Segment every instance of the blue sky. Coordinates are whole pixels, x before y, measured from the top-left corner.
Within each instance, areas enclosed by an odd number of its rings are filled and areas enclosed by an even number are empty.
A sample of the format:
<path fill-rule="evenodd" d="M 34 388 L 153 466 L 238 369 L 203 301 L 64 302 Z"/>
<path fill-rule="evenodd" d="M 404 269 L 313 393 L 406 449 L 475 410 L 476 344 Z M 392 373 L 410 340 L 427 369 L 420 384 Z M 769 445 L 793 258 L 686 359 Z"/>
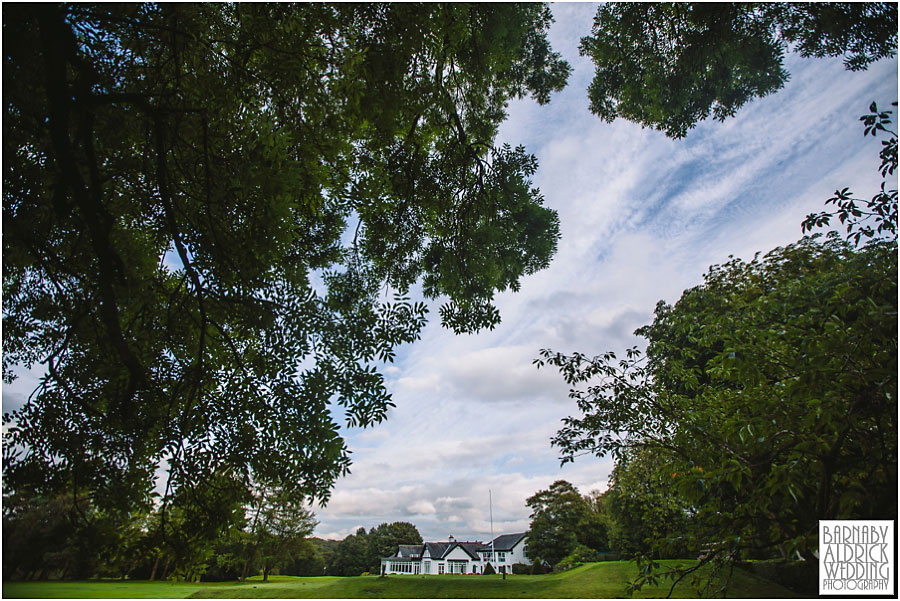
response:
<path fill-rule="evenodd" d="M 413 522 L 426 540 L 489 539 L 488 491 L 492 490 L 494 533 L 525 531 L 529 521 L 525 499 L 561 477 L 585 491 L 605 489 L 612 462 L 586 456 L 562 468 L 549 442 L 565 416 L 577 413 L 560 376 L 550 369 L 538 371 L 531 365 L 541 348 L 592 355 L 642 344 L 632 331 L 651 321 L 656 301 L 675 302 L 684 289 L 699 284 L 710 265 L 725 262 L 730 255 L 746 258 L 800 238 L 800 223 L 808 213 L 819 211 L 835 189 L 848 186 L 861 197 L 870 198 L 879 187 L 879 140 L 863 137 L 859 117 L 874 99 L 884 108 L 897 99 L 897 59 L 881 61 L 860 74 L 845 71 L 840 59 L 803 59 L 790 54 L 785 63 L 792 77 L 783 90 L 747 105 L 727 122 L 703 122 L 680 141 L 622 120 L 608 125 L 589 113 L 586 91 L 594 66 L 577 52 L 579 38 L 589 33 L 596 4 L 553 4 L 556 21 L 549 35 L 553 45 L 575 68 L 567 87 L 543 107 L 529 99 L 513 102 L 496 143 L 524 144 L 541 164 L 534 179 L 548 205 L 560 213 L 562 240 L 550 268 L 523 279 L 520 293 L 502 293 L 497 300 L 504 321 L 493 331 L 459 337 L 440 327 L 435 303 L 421 341 L 401 348 L 395 363 L 384 370 L 395 404 L 384 423 L 365 430 L 344 429 L 353 460 L 352 474 L 339 480 L 327 507 L 313 507 L 320 522 L 316 535 L 340 539 L 359 528 L 400 520 Z M 5 412 L 22 405 L 40 372 L 39 367 L 2 391 Z"/>
<path fill-rule="evenodd" d="M 497 143 L 523 144 L 540 162 L 534 181 L 550 206 L 560 213 L 562 240 L 550 268 L 523 280 L 521 291 L 498 296 L 503 322 L 493 331 L 459 337 L 439 327 L 435 304 L 422 340 L 404 348 L 385 374 L 396 405 L 384 423 L 368 430 L 345 430 L 354 463 L 351 475 L 339 480 L 327 507 L 316 507 L 319 537 L 341 538 L 361 527 L 399 520 L 414 522 L 426 540 L 489 539 L 488 489 L 492 490 L 494 533 L 524 531 L 529 524 L 526 498 L 563 477 L 584 491 L 605 489 L 612 462 L 586 456 L 561 468 L 549 441 L 564 417 L 577 411 L 559 374 L 531 366 L 540 348 L 596 354 L 642 343 L 632 332 L 650 321 L 657 300 L 676 301 L 684 289 L 699 284 L 710 265 L 789 243 L 801 237 L 800 223 L 808 213 L 821 210 L 834 189 L 849 186 L 862 197 L 872 197 L 880 184 L 877 139 L 863 137 L 859 119 L 873 99 L 885 108 L 897 98 L 897 60 L 881 61 L 860 74 L 845 71 L 840 59 L 804 59 L 790 54 L 785 62 L 792 78 L 780 92 L 748 104 L 729 122 L 703 122 L 680 141 L 622 120 L 608 125 L 589 113 L 586 89 L 594 71 L 591 62 L 577 55 L 578 38 L 589 33 L 595 4 L 555 4 L 551 43 L 575 68 L 568 86 L 543 107 L 528 99 L 512 103 Z"/>

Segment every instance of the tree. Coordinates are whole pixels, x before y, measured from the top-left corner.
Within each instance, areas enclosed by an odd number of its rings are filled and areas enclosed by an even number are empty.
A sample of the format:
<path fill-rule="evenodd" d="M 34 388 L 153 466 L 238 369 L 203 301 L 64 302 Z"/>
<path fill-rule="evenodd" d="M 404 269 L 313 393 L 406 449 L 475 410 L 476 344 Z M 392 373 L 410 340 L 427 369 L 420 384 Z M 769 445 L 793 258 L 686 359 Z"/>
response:
<path fill-rule="evenodd" d="M 399 544 L 423 544 L 423 539 L 416 527 L 408 522 L 393 522 L 389 524 L 385 522 L 370 530 L 367 541 L 368 551 L 367 557 L 369 566 L 368 571 L 373 572 L 380 572 L 381 557 L 395 556 Z"/>
<path fill-rule="evenodd" d="M 364 572 L 369 571 L 367 533 L 361 526 L 354 535 L 350 535 L 341 541 L 332 559 L 333 563 L 328 573 L 340 576 L 358 576 Z"/>
<path fill-rule="evenodd" d="M 530 526 L 526 536 L 530 556 L 554 564 L 572 552 L 578 544 L 605 546 L 606 542 L 599 515 L 592 511 L 587 501 L 570 482 L 560 480 L 553 483 L 549 489 L 539 491 L 525 501 L 532 510 Z M 596 550 L 602 550 L 596 547 L 590 547 Z"/>
<path fill-rule="evenodd" d="M 252 501 L 247 511 L 248 533 L 244 565 L 241 580 L 246 579 L 250 565 L 257 565 L 262 569 L 263 581 L 267 581 L 269 573 L 280 565 L 286 564 L 303 551 L 308 551 L 306 537 L 311 534 L 317 523 L 312 512 L 305 506 L 303 499 L 282 488 L 271 488 L 263 485 L 255 488 Z"/>
<path fill-rule="evenodd" d="M 691 516 L 696 512 L 679 494 L 671 484 L 672 478 L 659 467 L 672 464 L 668 453 L 659 449 L 645 448 L 634 448 L 624 451 L 610 475 L 610 484 L 602 499 L 602 510 L 607 519 L 610 550 L 622 557 L 635 557 L 644 554 L 655 559 L 689 557 L 682 538 L 689 527 Z"/>
<path fill-rule="evenodd" d="M 592 493 L 583 497 L 587 510 L 578 525 L 577 539 L 579 544 L 593 551 L 606 551 L 610 549 L 609 536 L 609 525 L 604 515 L 600 509 L 595 503 L 595 498 Z"/>
<path fill-rule="evenodd" d="M 286 574 L 300 576 L 321 576 L 326 574 L 326 564 L 325 559 L 317 546 L 309 539 L 304 539 L 302 544 L 296 548 L 292 560 L 289 565 L 282 569 L 281 573 Z"/>
<path fill-rule="evenodd" d="M 83 579 L 99 576 L 124 578 L 140 560 L 140 541 L 143 528 L 146 524 L 145 514 L 113 515 L 98 510 L 84 494 L 75 500 L 61 495 L 47 498 L 22 492 L 3 497 L 3 543 L 7 551 L 3 556 L 3 574 L 5 579 L 51 579 L 68 578 Z"/>
<path fill-rule="evenodd" d="M 335 559 L 337 551 L 342 541 L 330 540 L 313 537 L 309 539 L 314 546 L 316 550 L 321 556 L 324 562 L 326 575 L 340 575 L 336 572 L 335 565 Z"/>
<path fill-rule="evenodd" d="M 591 111 L 609 123 L 619 116 L 662 131 L 678 139 L 697 123 L 711 115 L 720 121 L 734 115 L 743 104 L 781 89 L 789 76 L 782 63 L 788 46 L 805 57 L 844 56 L 846 68 L 859 71 L 878 59 L 896 55 L 898 22 L 896 3 L 605 3 L 597 9 L 591 35 L 581 39 L 580 51 L 596 64 L 596 74 L 588 90 Z"/>
<path fill-rule="evenodd" d="M 4 11 L 3 378 L 9 384 L 17 367 L 44 366 L 47 373 L 25 407 L 3 417 L 10 437 L 4 446 L 4 486 L 87 490 L 100 506 L 127 508 L 147 499 L 156 469 L 167 467 L 166 496 L 228 472 L 248 483 L 270 483 L 322 500 L 350 463 L 337 421 L 363 427 L 383 420 L 391 403 L 377 366 L 392 361 L 397 344 L 415 341 L 426 321 L 426 306 L 405 296 L 417 282 L 427 298 L 444 298 L 441 322 L 458 333 L 492 327 L 501 319 L 491 300 L 496 292 L 520 287 L 520 277 L 546 267 L 558 244 L 558 218 L 530 183 L 537 161 L 523 149 L 493 144 L 508 99 L 530 94 L 541 104 L 564 85 L 570 68 L 550 48 L 545 34 L 552 19 L 546 4 L 160 4 L 111 5 L 57 4 L 8 6 Z"/>
<path fill-rule="evenodd" d="M 591 359 L 579 353 L 567 356 L 544 350 L 536 363 L 556 365 L 571 385 L 590 383 L 586 389 L 571 391 L 583 415 L 568 418 L 554 440 L 567 462 L 583 451 L 622 459 L 632 453 L 652 451 L 665 459 L 644 467 L 659 481 L 666 480 L 693 512 L 681 539 L 688 551 L 706 554 L 701 563 L 761 555 L 810 558 L 817 545 L 819 519 L 883 519 L 897 514 L 897 251 L 896 240 L 874 239 L 859 249 L 833 231 L 827 237 L 813 236 L 745 262 L 738 259 L 711 268 L 701 285 L 686 291 L 674 307 L 660 301 L 653 323 L 635 332 L 648 340 L 646 357 L 633 347 L 621 361 L 611 352 Z M 667 542 L 656 538 L 646 551 L 658 549 Z M 678 578 L 697 568 L 677 571 Z"/>

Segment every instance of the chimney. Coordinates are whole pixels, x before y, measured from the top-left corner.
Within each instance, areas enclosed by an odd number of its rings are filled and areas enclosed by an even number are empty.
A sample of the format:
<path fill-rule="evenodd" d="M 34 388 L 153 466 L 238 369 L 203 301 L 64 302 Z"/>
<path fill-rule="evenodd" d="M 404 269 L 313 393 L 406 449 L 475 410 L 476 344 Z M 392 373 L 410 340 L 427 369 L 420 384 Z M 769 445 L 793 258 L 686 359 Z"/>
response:
<path fill-rule="evenodd" d="M 451 535 L 449 535 L 448 538 L 449 542 L 455 542 L 455 538 Z"/>

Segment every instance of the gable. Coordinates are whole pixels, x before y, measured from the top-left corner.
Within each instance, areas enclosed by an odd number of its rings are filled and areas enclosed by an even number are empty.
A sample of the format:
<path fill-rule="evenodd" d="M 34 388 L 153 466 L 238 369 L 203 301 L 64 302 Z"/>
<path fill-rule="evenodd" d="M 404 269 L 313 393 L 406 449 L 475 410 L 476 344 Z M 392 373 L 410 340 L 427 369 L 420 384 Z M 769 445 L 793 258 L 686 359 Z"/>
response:
<path fill-rule="evenodd" d="M 474 558 L 462 547 L 456 544 L 449 552 L 445 554 L 444 559 L 465 560 L 470 560 Z"/>

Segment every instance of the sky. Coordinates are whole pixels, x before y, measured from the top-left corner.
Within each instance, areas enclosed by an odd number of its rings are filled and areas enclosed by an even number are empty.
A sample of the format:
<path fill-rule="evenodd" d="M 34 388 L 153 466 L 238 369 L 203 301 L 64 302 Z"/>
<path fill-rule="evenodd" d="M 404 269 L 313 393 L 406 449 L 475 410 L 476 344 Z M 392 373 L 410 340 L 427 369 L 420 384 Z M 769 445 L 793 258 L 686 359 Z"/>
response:
<path fill-rule="evenodd" d="M 886 109 L 897 97 L 897 59 L 880 61 L 864 72 L 846 72 L 840 59 L 805 59 L 789 54 L 785 64 L 792 77 L 781 91 L 748 104 L 727 122 L 704 122 L 679 141 L 621 119 L 609 125 L 589 113 L 586 90 L 594 71 L 589 59 L 578 56 L 578 39 L 589 33 L 596 4 L 552 4 L 555 23 L 550 32 L 551 44 L 574 68 L 567 87 L 543 107 L 530 99 L 512 102 L 496 143 L 523 144 L 540 162 L 534 181 L 550 207 L 559 212 L 562 238 L 550 268 L 523 279 L 520 292 L 500 294 L 497 300 L 503 320 L 495 330 L 459 336 L 440 327 L 436 304 L 431 304 L 431 320 L 420 341 L 403 347 L 385 374 L 395 405 L 385 422 L 367 429 L 344 429 L 353 462 L 350 474 L 337 482 L 327 507 L 312 507 L 319 521 L 316 536 L 336 539 L 383 522 L 410 521 L 426 540 L 490 540 L 492 510 L 494 534 L 526 531 L 530 521 L 525 499 L 563 478 L 585 492 L 606 489 L 612 462 L 607 458 L 582 457 L 562 467 L 550 441 L 565 416 L 578 414 L 562 377 L 550 367 L 538 370 L 531 364 L 542 348 L 593 355 L 644 344 L 633 330 L 651 321 L 657 301 L 676 302 L 685 289 L 700 284 L 709 266 L 726 262 L 730 255 L 746 259 L 801 238 L 801 222 L 808 213 L 820 211 L 834 190 L 848 186 L 861 197 L 870 198 L 879 188 L 879 140 L 864 136 L 859 118 L 873 100 Z"/>
<path fill-rule="evenodd" d="M 609 458 L 582 457 L 562 467 L 550 441 L 564 417 L 578 413 L 561 376 L 551 368 L 537 369 L 531 364 L 542 348 L 592 355 L 644 345 L 633 330 L 651 322 L 657 301 L 676 302 L 684 289 L 700 284 L 710 265 L 724 263 L 732 255 L 746 259 L 801 238 L 802 218 L 821 209 L 834 190 L 848 186 L 860 197 L 870 198 L 880 186 L 878 139 L 864 136 L 859 118 L 874 99 L 883 109 L 898 98 L 897 59 L 879 61 L 864 72 L 846 72 L 840 59 L 805 59 L 789 54 L 785 62 L 791 80 L 777 93 L 749 103 L 727 122 L 703 122 L 679 141 L 623 120 L 607 124 L 589 112 L 586 90 L 594 71 L 591 61 L 578 55 L 578 40 L 589 33 L 596 4 L 552 4 L 556 21 L 550 32 L 551 44 L 574 68 L 567 87 L 543 107 L 529 99 L 512 102 L 496 143 L 521 144 L 540 161 L 534 180 L 549 206 L 559 212 L 562 238 L 550 268 L 522 279 L 519 293 L 503 292 L 496 300 L 504 321 L 492 331 L 458 336 L 440 326 L 435 302 L 421 340 L 400 348 L 396 361 L 383 371 L 395 405 L 384 422 L 368 429 L 343 428 L 353 463 L 350 474 L 338 480 L 328 505 L 312 507 L 319 522 L 314 535 L 335 540 L 388 521 L 411 521 L 426 540 L 490 540 L 492 513 L 494 534 L 523 532 L 530 523 L 525 499 L 563 478 L 583 491 L 605 490 L 612 465 Z M 2 391 L 4 412 L 21 406 L 41 374 L 39 366 Z"/>

